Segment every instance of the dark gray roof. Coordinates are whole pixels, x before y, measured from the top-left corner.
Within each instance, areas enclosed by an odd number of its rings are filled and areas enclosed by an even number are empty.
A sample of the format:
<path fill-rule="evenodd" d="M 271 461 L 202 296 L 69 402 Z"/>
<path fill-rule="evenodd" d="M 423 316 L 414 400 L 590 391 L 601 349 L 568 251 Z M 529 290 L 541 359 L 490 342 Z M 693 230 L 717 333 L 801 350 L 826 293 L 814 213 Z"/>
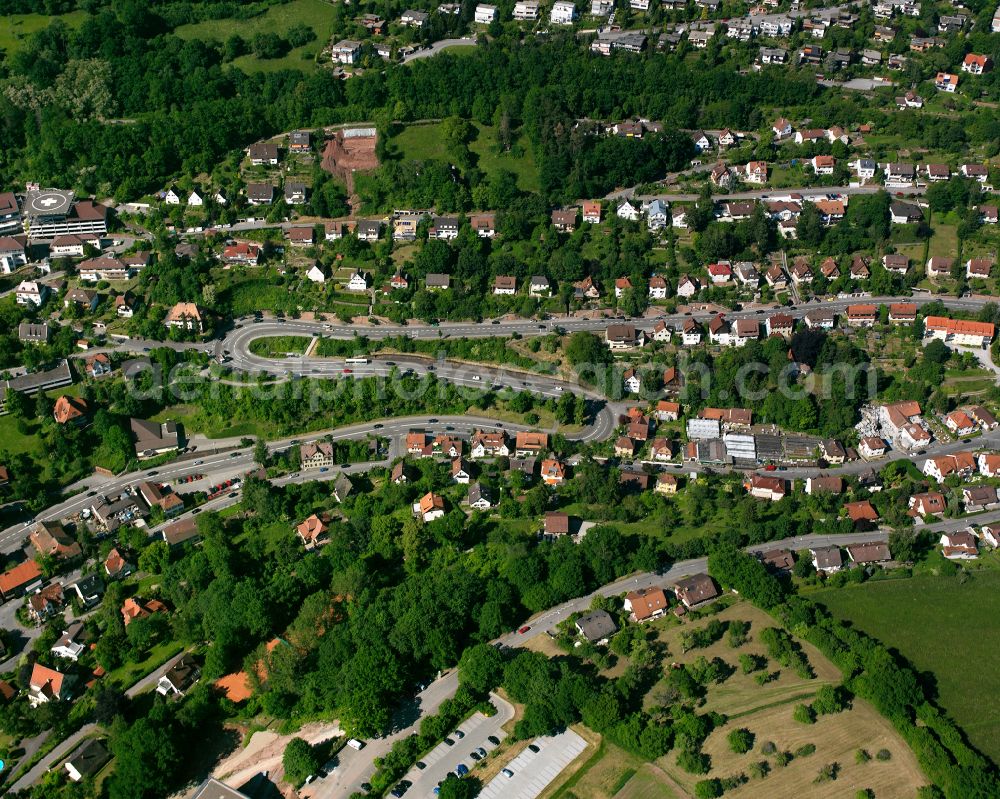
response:
<path fill-rule="evenodd" d="M 576 622 L 576 626 L 579 631 L 587 640 L 592 642 L 601 640 L 608 637 L 617 631 L 617 626 L 608 612 L 604 610 L 598 610 L 579 618 Z"/>

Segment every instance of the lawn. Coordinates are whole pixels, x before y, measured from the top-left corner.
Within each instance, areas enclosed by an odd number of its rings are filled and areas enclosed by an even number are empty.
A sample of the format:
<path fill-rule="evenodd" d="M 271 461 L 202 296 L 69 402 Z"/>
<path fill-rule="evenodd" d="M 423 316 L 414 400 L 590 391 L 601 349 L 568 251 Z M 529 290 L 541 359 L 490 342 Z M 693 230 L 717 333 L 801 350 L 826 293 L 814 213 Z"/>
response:
<path fill-rule="evenodd" d="M 935 222 L 933 226 L 933 235 L 930 241 L 929 250 L 929 257 L 956 257 L 958 248 L 957 229 L 957 225 L 945 224 Z"/>
<path fill-rule="evenodd" d="M 254 354 L 269 357 L 283 357 L 287 354 L 295 354 L 300 355 L 304 354 L 311 340 L 309 336 L 277 336 L 254 339 L 250 344 L 250 351 Z"/>
<path fill-rule="evenodd" d="M 47 27 L 55 20 L 59 20 L 72 29 L 78 28 L 88 15 L 83 11 L 75 11 L 70 13 L 55 16 L 35 13 L 29 14 L 11 14 L 3 17 L 3 24 L 0 24 L 0 50 L 9 55 L 21 49 L 26 39 L 32 34 Z"/>
<path fill-rule="evenodd" d="M 138 663 L 130 662 L 112 671 L 107 674 L 106 681 L 128 688 L 147 675 L 151 673 L 183 649 L 183 645 L 178 642 L 169 640 L 159 643 L 151 648 L 146 659 Z"/>
<path fill-rule="evenodd" d="M 282 35 L 295 25 L 305 25 L 315 30 L 317 38 L 305 45 L 291 50 L 284 57 L 272 59 L 260 59 L 252 55 L 241 56 L 234 61 L 234 65 L 246 72 L 291 69 L 311 71 L 317 68 L 313 55 L 323 48 L 333 35 L 333 15 L 331 5 L 321 0 L 293 0 L 289 3 L 269 8 L 267 12 L 249 20 L 229 19 L 218 19 L 180 26 L 175 31 L 176 35 L 185 39 L 217 40 L 223 42 L 233 34 L 237 34 L 249 42 L 257 33 L 272 32 Z"/>
<path fill-rule="evenodd" d="M 833 590 L 819 591 L 812 596 L 837 617 L 849 620 L 860 629 L 896 649 L 920 672 L 932 674 L 938 689 L 938 702 L 964 730 L 973 744 L 996 762 L 1000 761 L 1000 694 L 992 690 L 970 689 L 970 676 L 989 673 L 995 662 L 997 636 L 1000 632 L 1000 619 L 993 609 L 993 603 L 1000 589 L 1000 572 L 978 570 L 963 583 L 954 577 L 928 575 L 905 580 L 879 581 Z"/>
<path fill-rule="evenodd" d="M 502 169 L 512 172 L 517 176 L 518 187 L 525 192 L 537 191 L 539 187 L 538 176 L 530 145 L 526 137 L 520 136 L 515 143 L 525 150 L 519 157 L 495 152 L 496 133 L 494 127 L 473 123 L 478 131 L 477 137 L 469 144 L 469 148 L 479 159 L 478 168 L 486 174 L 491 175 Z M 449 159 L 440 123 L 408 125 L 391 140 L 391 145 L 406 159 L 416 160 Z"/>
<path fill-rule="evenodd" d="M 574 772 L 572 764 L 568 778 L 549 787 L 542 795 L 544 799 L 609 799 L 617 794 L 621 788 L 629 782 L 643 764 L 642 760 L 605 740 L 601 740 L 595 751 L 591 753 L 589 748 L 584 754 L 585 760 L 579 761 Z M 588 731 L 579 730 L 588 739 L 593 736 Z M 672 799 L 672 795 L 668 793 L 666 799 Z"/>
<path fill-rule="evenodd" d="M 44 453 L 41 440 L 37 434 L 40 424 L 36 421 L 28 421 L 25 434 L 18 431 L 18 420 L 10 414 L 0 417 L 0 449 L 12 454 L 24 452 L 36 458 L 40 457 Z"/>

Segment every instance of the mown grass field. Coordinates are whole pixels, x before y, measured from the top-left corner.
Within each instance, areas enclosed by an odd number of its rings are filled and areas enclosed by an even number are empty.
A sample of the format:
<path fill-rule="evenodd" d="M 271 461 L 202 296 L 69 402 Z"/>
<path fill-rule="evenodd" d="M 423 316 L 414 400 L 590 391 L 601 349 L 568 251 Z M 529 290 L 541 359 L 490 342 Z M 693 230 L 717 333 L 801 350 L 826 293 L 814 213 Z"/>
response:
<path fill-rule="evenodd" d="M 8 55 L 13 54 L 22 48 L 27 38 L 32 34 L 47 27 L 55 20 L 59 20 L 71 28 L 78 28 L 82 23 L 87 15 L 84 11 L 75 11 L 66 14 L 54 16 L 36 13 L 28 14 L 16 14 L 0 17 L 0 51 L 4 51 Z"/>
<path fill-rule="evenodd" d="M 850 710 L 821 718 L 812 726 L 793 721 L 792 713 L 797 703 L 808 703 L 822 685 L 840 683 L 841 672 L 813 646 L 799 642 L 817 677 L 806 680 L 769 659 L 766 670 L 781 672 L 778 679 L 761 686 L 737 667 L 739 654 L 766 655 L 766 648 L 759 641 L 759 634 L 764 628 L 778 625 L 768 615 L 745 602 L 739 602 L 716 615 L 718 619 L 750 621 L 749 641 L 739 648 L 730 647 L 725 637 L 708 648 L 681 651 L 680 634 L 684 628 L 705 625 L 705 620 L 678 624 L 670 619 L 654 623 L 660 628 L 660 639 L 669 646 L 670 660 L 687 664 L 702 656 L 710 660 L 717 656 L 738 670 L 721 684 L 709 686 L 705 704 L 698 712 L 715 710 L 730 717 L 728 722 L 711 733 L 702 749 L 711 759 L 710 777 L 725 777 L 745 772 L 752 763 L 767 759 L 772 768 L 769 774 L 728 792 L 726 796 L 760 799 L 803 796 L 827 798 L 853 796 L 859 788 L 872 788 L 879 799 L 909 799 L 925 781 L 911 751 L 892 729 L 891 724 L 865 703 L 856 700 Z M 795 758 L 783 768 L 761 752 L 762 745 L 770 740 L 782 751 L 792 751 L 808 743 L 817 747 L 813 755 Z M 704 777 L 688 774 L 676 765 L 676 753 L 670 753 L 656 763 L 693 796 L 695 784 Z M 757 738 L 751 751 L 740 755 L 731 752 L 726 738 L 730 732 L 737 728 L 748 728 Z M 884 748 L 891 752 L 891 761 L 856 764 L 853 756 L 860 747 L 872 754 Z M 837 762 L 841 772 L 836 780 L 819 786 L 813 782 L 821 766 Z"/>
<path fill-rule="evenodd" d="M 469 148 L 479 159 L 478 167 L 489 176 L 502 169 L 507 170 L 517 175 L 518 187 L 525 191 L 537 191 L 539 187 L 537 170 L 528 140 L 523 135 L 516 141 L 524 150 L 523 155 L 516 157 L 495 152 L 496 132 L 495 127 L 473 123 L 478 131 L 477 137 L 469 144 Z M 420 160 L 449 160 L 447 150 L 440 123 L 408 125 L 389 142 L 405 159 Z"/>
<path fill-rule="evenodd" d="M 964 583 L 955 577 L 927 575 L 905 580 L 874 582 L 832 590 L 819 591 L 812 596 L 838 618 L 849 620 L 860 629 L 896 649 L 920 672 L 932 674 L 939 693 L 938 702 L 960 725 L 974 745 L 996 762 L 1000 761 L 1000 694 L 984 686 L 975 675 L 990 674 L 996 659 L 996 643 L 1000 634 L 1000 619 L 993 605 L 1000 589 L 1000 571 L 976 571 Z"/>
<path fill-rule="evenodd" d="M 185 39 L 213 39 L 223 42 L 233 34 L 237 34 L 249 42 L 257 33 L 272 32 L 282 35 L 295 25 L 305 25 L 315 30 L 317 38 L 303 46 L 290 50 L 284 57 L 273 59 L 260 59 L 253 55 L 241 56 L 232 63 L 246 72 L 291 69 L 306 71 L 316 70 L 317 66 L 312 56 L 328 44 L 333 32 L 333 16 L 331 6 L 322 0 L 293 0 L 288 3 L 270 8 L 267 12 L 249 20 L 228 19 L 210 20 L 178 27 L 175 31 L 176 35 Z"/>

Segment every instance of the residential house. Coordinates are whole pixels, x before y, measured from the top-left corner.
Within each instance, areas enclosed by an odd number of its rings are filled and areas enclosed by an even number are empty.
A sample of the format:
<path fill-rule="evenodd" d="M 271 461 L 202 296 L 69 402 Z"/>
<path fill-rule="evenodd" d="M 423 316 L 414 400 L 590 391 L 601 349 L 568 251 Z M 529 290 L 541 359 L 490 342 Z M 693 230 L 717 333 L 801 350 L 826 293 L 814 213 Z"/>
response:
<path fill-rule="evenodd" d="M 529 287 L 529 293 L 533 296 L 549 296 L 551 293 L 551 285 L 549 281 L 545 276 L 535 275 L 530 278 Z"/>
<path fill-rule="evenodd" d="M 49 293 L 49 289 L 46 285 L 33 281 L 21 281 L 17 287 L 15 293 L 15 300 L 18 305 L 39 307 L 43 304 Z"/>
<path fill-rule="evenodd" d="M 18 328 L 18 337 L 21 342 L 35 344 L 47 344 L 51 336 L 51 329 L 48 323 L 36 323 L 24 321 L 19 323 Z"/>
<path fill-rule="evenodd" d="M 65 606 L 65 599 L 62 585 L 58 583 L 52 583 L 39 589 L 28 597 L 27 606 L 27 612 L 29 617 L 36 625 L 40 625 L 62 612 Z"/>
<path fill-rule="evenodd" d="M 645 342 L 645 335 L 644 331 L 637 329 L 634 325 L 628 324 L 617 324 L 611 325 L 606 329 L 605 340 L 610 350 L 621 350 L 644 346 Z"/>
<path fill-rule="evenodd" d="M 334 464 L 334 451 L 332 443 L 322 441 L 301 444 L 299 448 L 300 460 L 300 467 L 305 470 L 324 467 L 328 468 Z"/>
<path fill-rule="evenodd" d="M 317 514 L 313 514 L 296 526 L 296 532 L 306 549 L 313 549 L 327 542 L 328 525 Z"/>
<path fill-rule="evenodd" d="M 812 563 L 817 572 L 827 575 L 838 572 L 843 566 L 843 561 L 840 548 L 835 546 L 811 548 L 810 553 L 812 556 Z"/>
<path fill-rule="evenodd" d="M 471 475 L 467 464 L 462 457 L 456 457 L 451 461 L 450 470 L 450 474 L 452 482 L 465 485 L 469 484 L 471 480 Z"/>
<path fill-rule="evenodd" d="M 917 307 L 915 303 L 891 303 L 889 306 L 889 312 L 888 316 L 890 323 L 897 324 L 912 324 L 916 322 Z"/>
<path fill-rule="evenodd" d="M 172 421 L 158 423 L 140 419 L 130 418 L 130 427 L 134 442 L 136 454 L 140 459 L 152 457 L 179 449 L 181 436 L 177 424 Z"/>
<path fill-rule="evenodd" d="M 489 457 L 508 457 L 510 453 L 506 433 L 502 430 L 493 431 L 481 430 L 476 430 L 471 441 L 470 458 L 475 459 Z"/>
<path fill-rule="evenodd" d="M 942 72 L 938 72 L 934 79 L 935 88 L 939 91 L 950 93 L 954 93 L 958 87 L 959 77 L 955 74 Z"/>
<path fill-rule="evenodd" d="M 957 410 L 945 415 L 944 422 L 947 428 L 955 435 L 961 437 L 970 435 L 976 431 L 977 427 L 974 421 L 963 411 Z"/>
<path fill-rule="evenodd" d="M 947 344 L 980 348 L 988 346 L 992 341 L 995 335 L 995 325 L 991 323 L 968 320 L 955 320 L 945 317 L 929 316 L 924 319 L 925 338 L 940 339 Z"/>
<path fill-rule="evenodd" d="M 43 579 L 41 568 L 35 560 L 26 560 L 0 574 L 0 599 L 6 601 L 23 596 L 27 593 L 40 587 Z"/>
<path fill-rule="evenodd" d="M 513 11 L 513 19 L 520 21 L 530 21 L 537 20 L 539 16 L 539 4 L 534 0 L 519 0 L 515 5 Z"/>
<path fill-rule="evenodd" d="M 361 49 L 361 43 L 355 40 L 343 39 L 332 45 L 331 50 L 331 57 L 334 62 L 345 65 L 353 65 L 360 59 Z"/>
<path fill-rule="evenodd" d="M 544 484 L 550 486 L 554 487 L 562 485 L 565 481 L 566 477 L 566 466 L 557 459 L 550 458 L 542 461 L 541 466 L 541 478 Z"/>
<path fill-rule="evenodd" d="M 345 289 L 350 292 L 360 293 L 364 293 L 368 291 L 369 285 L 368 276 L 363 272 L 359 270 L 354 272 L 346 284 Z"/>
<path fill-rule="evenodd" d="M 549 511 L 545 513 L 543 519 L 543 534 L 549 536 L 568 535 L 570 532 L 570 517 L 565 513 Z"/>
<path fill-rule="evenodd" d="M 660 474 L 657 478 L 656 484 L 654 488 L 654 493 L 669 496 L 676 495 L 678 488 L 678 481 L 677 477 L 671 474 Z"/>
<path fill-rule="evenodd" d="M 866 527 L 878 521 L 878 513 L 868 500 L 862 500 L 844 504 L 844 510 L 851 521 L 857 528 Z"/>
<path fill-rule="evenodd" d="M 833 312 L 825 309 L 818 309 L 816 310 L 811 310 L 803 316 L 803 320 L 807 328 L 814 329 L 832 330 L 834 328 L 835 316 Z"/>
<path fill-rule="evenodd" d="M 629 619 L 635 623 L 640 623 L 660 617 L 667 611 L 669 604 L 665 591 L 659 587 L 651 587 L 631 591 L 626 595 L 623 608 L 630 614 Z"/>
<path fill-rule="evenodd" d="M 58 521 L 37 522 L 29 537 L 32 544 L 38 555 L 63 560 L 75 559 L 83 554 L 79 543 L 72 538 Z"/>
<path fill-rule="evenodd" d="M 485 511 L 493 507 L 493 500 L 490 490 L 478 482 L 470 484 L 468 496 L 468 505 L 476 510 Z"/>
<path fill-rule="evenodd" d="M 450 275 L 435 273 L 428 273 L 425 279 L 425 288 L 430 291 L 443 290 L 448 290 L 450 287 Z"/>
<path fill-rule="evenodd" d="M 998 505 L 997 488 L 994 486 L 982 485 L 962 486 L 962 501 L 966 513 L 973 513 L 985 510 L 995 509 Z"/>
<path fill-rule="evenodd" d="M 156 693 L 165 696 L 183 696 L 200 678 L 200 670 L 190 655 L 185 654 L 168 668 L 157 682 Z"/>
<path fill-rule="evenodd" d="M 954 265 L 955 259 L 950 257 L 937 256 L 933 256 L 927 260 L 926 270 L 929 277 L 933 277 L 946 276 L 950 274 L 951 270 Z"/>
<path fill-rule="evenodd" d="M 175 328 L 202 333 L 204 329 L 202 315 L 196 304 L 188 302 L 179 302 L 169 309 L 164 319 L 164 325 L 168 328 Z"/>
<path fill-rule="evenodd" d="M 971 452 L 963 451 L 929 458 L 924 462 L 923 473 L 939 482 L 943 482 L 948 476 L 954 474 L 964 478 L 976 472 L 976 459 Z"/>
<path fill-rule="evenodd" d="M 944 495 L 939 492 L 926 492 L 911 496 L 908 501 L 908 507 L 912 515 L 921 517 L 931 515 L 937 515 L 943 513 L 946 508 L 946 503 Z"/>
<path fill-rule="evenodd" d="M 307 153 L 311 151 L 311 136 L 309 131 L 300 130 L 298 131 L 292 131 L 289 135 L 289 151 L 297 153 Z"/>
<path fill-rule="evenodd" d="M 116 580 L 125 578 L 133 572 L 133 567 L 117 548 L 113 548 L 106 557 L 103 563 L 104 570 L 109 579 Z"/>
<path fill-rule="evenodd" d="M 168 610 L 163 603 L 155 599 L 144 602 L 138 597 L 130 597 L 125 600 L 121 609 L 125 628 L 133 621 L 139 618 L 145 618 L 152 615 L 160 613 L 164 613 Z"/>
<path fill-rule="evenodd" d="M 67 701 L 73 697 L 71 689 L 74 682 L 73 676 L 65 674 L 36 662 L 33 666 L 29 680 L 28 693 L 28 701 L 31 707 L 35 708 L 42 704 L 54 701 Z"/>
<path fill-rule="evenodd" d="M 50 649 L 50 651 L 54 656 L 73 661 L 77 661 L 79 657 L 85 650 L 85 645 L 77 640 L 83 630 L 83 623 L 78 621 L 70 625 Z"/>
<path fill-rule="evenodd" d="M 779 501 L 785 497 L 787 490 L 786 484 L 784 480 L 779 478 L 754 474 L 745 482 L 744 487 L 751 496 L 760 499 L 765 499 L 772 502 Z"/>
<path fill-rule="evenodd" d="M 857 304 L 848 306 L 846 310 L 846 314 L 847 322 L 850 327 L 873 327 L 878 317 L 878 306 L 870 304 Z"/>
<path fill-rule="evenodd" d="M 949 560 L 970 560 L 979 557 L 977 538 L 967 530 L 953 533 L 946 532 L 942 533 L 939 542 L 942 547 L 942 555 Z"/>
<path fill-rule="evenodd" d="M 413 508 L 414 515 L 419 516 L 426 524 L 444 516 L 445 512 L 444 507 L 444 498 L 432 492 L 428 492 L 416 503 L 414 503 Z"/>
<path fill-rule="evenodd" d="M 642 387 L 641 378 L 635 369 L 630 368 L 623 373 L 623 381 L 624 389 L 630 393 L 639 393 Z"/>
<path fill-rule="evenodd" d="M 628 201 L 626 200 L 617 208 L 616 215 L 620 218 L 629 221 L 637 221 L 639 218 L 640 212 L 638 208 Z"/>
<path fill-rule="evenodd" d="M 988 177 L 988 170 L 986 166 L 982 164 L 962 164 L 959 170 L 960 174 L 964 177 L 976 180 L 980 183 L 985 183 Z"/>
<path fill-rule="evenodd" d="M 892 560 L 889 548 L 885 543 L 879 542 L 869 542 L 865 543 L 851 544 L 846 546 L 849 558 L 852 562 L 860 566 L 875 565 L 880 565 Z"/>
<path fill-rule="evenodd" d="M 676 595 L 686 608 L 691 609 L 701 605 L 719 596 L 719 592 L 712 578 L 705 574 L 697 574 L 679 580 L 673 588 Z"/>
<path fill-rule="evenodd" d="M 369 242 L 376 242 L 380 239 L 383 228 L 383 223 L 379 220 L 358 220 L 356 227 L 356 234 L 359 240 Z M 396 236 L 394 233 L 394 238 L 406 238 L 402 236 Z M 412 217 L 406 217 L 407 221 L 411 221 Z"/>
<path fill-rule="evenodd" d="M 992 267 L 992 260 L 989 258 L 971 258 L 966 263 L 966 275 L 967 279 L 975 279 L 984 280 L 989 278 Z"/>
<path fill-rule="evenodd" d="M 659 275 L 654 275 L 649 279 L 648 288 L 648 295 L 650 299 L 666 299 L 668 289 L 668 285 L 665 279 Z"/>
<path fill-rule="evenodd" d="M 96 738 L 89 738 L 75 750 L 63 764 L 70 779 L 75 782 L 80 782 L 85 779 L 93 779 L 112 758 L 103 742 Z M 221 795 L 215 799 L 228 799 Z"/>
<path fill-rule="evenodd" d="M 830 494 L 839 495 L 843 493 L 844 489 L 844 483 L 842 478 L 834 476 L 830 476 L 822 477 L 819 476 L 807 478 L 805 486 L 805 493 L 810 495 L 817 494 Z"/>
<path fill-rule="evenodd" d="M 558 0 L 553 5 L 550 14 L 550 20 L 551 24 L 560 25 L 570 25 L 576 20 L 577 14 L 574 3 L 563 0 Z"/>
<path fill-rule="evenodd" d="M 257 266 L 261 256 L 261 246 L 255 243 L 247 242 L 238 242 L 227 246 L 223 249 L 222 258 L 223 261 L 230 264 L 240 264 L 250 266 Z M 311 228 L 307 229 L 311 232 Z"/>
<path fill-rule="evenodd" d="M 248 149 L 248 156 L 251 164 L 255 166 L 266 165 L 278 165 L 279 153 L 277 144 L 273 142 L 258 142 L 251 145 Z"/>
<path fill-rule="evenodd" d="M 617 626 L 609 613 L 604 610 L 597 610 L 579 617 L 574 624 L 578 634 L 593 644 L 606 644 L 608 640 L 617 630 Z"/>
<path fill-rule="evenodd" d="M 697 294 L 700 289 L 700 286 L 696 278 L 693 278 L 685 273 L 679 279 L 677 287 L 677 296 L 685 299 L 689 299 Z"/>
<path fill-rule="evenodd" d="M 558 231 L 563 232 L 571 233 L 575 231 L 577 216 L 577 208 L 570 208 L 568 209 L 557 209 L 552 211 L 551 216 L 551 220 L 552 224 Z"/>
<path fill-rule="evenodd" d="M 746 182 L 759 185 L 767 182 L 768 170 L 768 164 L 764 161 L 753 161 L 746 164 L 744 178 Z"/>

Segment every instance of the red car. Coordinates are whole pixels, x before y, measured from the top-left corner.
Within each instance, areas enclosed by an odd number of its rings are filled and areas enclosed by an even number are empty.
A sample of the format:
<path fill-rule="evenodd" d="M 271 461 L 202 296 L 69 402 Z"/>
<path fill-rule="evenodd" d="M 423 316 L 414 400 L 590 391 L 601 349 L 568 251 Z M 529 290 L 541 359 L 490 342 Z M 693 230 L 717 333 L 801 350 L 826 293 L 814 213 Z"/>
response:
<path fill-rule="evenodd" d="M 777 468 L 775 464 L 767 464 L 764 468 L 764 470 L 769 472 L 774 471 L 777 469 Z"/>
<path fill-rule="evenodd" d="M 346 369 L 343 369 L 343 374 L 352 374 L 353 372 L 353 370 L 348 368 L 344 368 Z"/>
<path fill-rule="evenodd" d="M 530 630 L 531 629 L 530 625 L 526 625 L 522 627 L 518 630 L 519 635 L 520 634 L 524 634 Z"/>

